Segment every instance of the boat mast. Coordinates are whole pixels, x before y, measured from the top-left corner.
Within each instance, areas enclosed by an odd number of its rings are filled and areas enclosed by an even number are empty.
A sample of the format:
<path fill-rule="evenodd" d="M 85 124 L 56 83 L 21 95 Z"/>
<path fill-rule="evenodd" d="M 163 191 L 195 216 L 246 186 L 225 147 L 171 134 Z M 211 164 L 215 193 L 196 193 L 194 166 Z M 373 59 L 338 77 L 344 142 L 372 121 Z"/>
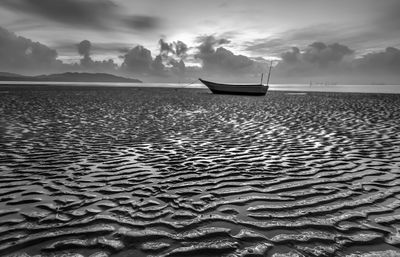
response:
<path fill-rule="evenodd" d="M 272 66 L 272 61 L 271 59 L 270 68 L 269 66 L 269 71 L 267 81 L 267 87 L 269 84 L 270 77 Z"/>
<path fill-rule="evenodd" d="M 262 72 L 261 79 L 261 86 L 263 83 L 263 74 Z"/>

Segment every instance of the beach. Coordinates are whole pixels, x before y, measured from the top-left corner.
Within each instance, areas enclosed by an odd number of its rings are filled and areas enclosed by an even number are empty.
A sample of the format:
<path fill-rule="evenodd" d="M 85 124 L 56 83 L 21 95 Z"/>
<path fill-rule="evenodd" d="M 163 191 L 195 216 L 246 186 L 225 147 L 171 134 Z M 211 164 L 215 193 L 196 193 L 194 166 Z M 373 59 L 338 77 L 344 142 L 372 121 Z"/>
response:
<path fill-rule="evenodd" d="M 11 86 L 1 86 L 0 94 L 0 256 L 66 256 L 70 257 L 143 256 L 347 256 L 400 256 L 400 94 L 385 94 L 271 91 L 264 97 L 213 95 L 207 89 L 167 88 Z"/>

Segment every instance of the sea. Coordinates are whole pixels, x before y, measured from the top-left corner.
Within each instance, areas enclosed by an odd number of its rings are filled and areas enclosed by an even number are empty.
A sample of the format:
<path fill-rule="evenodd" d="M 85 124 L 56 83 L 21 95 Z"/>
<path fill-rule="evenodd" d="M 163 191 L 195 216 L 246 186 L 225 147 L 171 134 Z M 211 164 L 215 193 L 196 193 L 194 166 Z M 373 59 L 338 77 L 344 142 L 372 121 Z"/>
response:
<path fill-rule="evenodd" d="M 270 91 L 283 91 L 306 92 L 336 92 L 359 93 L 377 93 L 396 94 L 400 94 L 400 85 L 377 85 L 369 84 L 361 85 L 339 84 L 331 85 L 317 84 L 313 85 L 305 84 L 270 84 Z M 207 87 L 200 83 L 125 83 L 103 82 L 25 82 L 16 82 L 0 82 L 0 86 L 3 85 L 42 85 L 73 86 L 80 86 L 85 87 L 89 86 L 122 87 L 142 87 L 179 88 L 205 88 Z"/>

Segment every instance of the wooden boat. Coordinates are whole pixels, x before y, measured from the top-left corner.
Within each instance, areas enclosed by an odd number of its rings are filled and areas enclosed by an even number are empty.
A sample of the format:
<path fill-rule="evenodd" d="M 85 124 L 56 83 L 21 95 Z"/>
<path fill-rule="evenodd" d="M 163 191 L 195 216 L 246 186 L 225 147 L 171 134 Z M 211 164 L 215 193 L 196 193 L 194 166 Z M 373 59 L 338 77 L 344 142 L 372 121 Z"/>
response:
<path fill-rule="evenodd" d="M 269 69 L 268 78 L 268 80 L 266 85 L 262 83 L 263 79 L 263 75 L 262 73 L 261 79 L 261 83 L 259 84 L 230 84 L 218 83 L 205 80 L 204 80 L 200 78 L 198 79 L 205 85 L 215 94 L 227 94 L 250 95 L 257 95 L 261 96 L 266 94 L 269 88 L 269 85 L 268 85 L 270 77 L 272 65 L 272 62 Z"/>
<path fill-rule="evenodd" d="M 229 94 L 250 95 L 264 95 L 266 94 L 269 87 L 269 86 L 261 84 L 225 84 L 208 81 L 204 80 L 200 78 L 199 80 L 205 85 L 215 94 Z"/>

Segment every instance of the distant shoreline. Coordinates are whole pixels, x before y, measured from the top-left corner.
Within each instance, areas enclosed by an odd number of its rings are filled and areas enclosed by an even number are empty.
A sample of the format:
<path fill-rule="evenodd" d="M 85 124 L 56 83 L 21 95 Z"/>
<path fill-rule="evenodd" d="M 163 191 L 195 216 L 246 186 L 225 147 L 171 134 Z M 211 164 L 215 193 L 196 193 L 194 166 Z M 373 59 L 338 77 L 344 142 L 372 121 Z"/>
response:
<path fill-rule="evenodd" d="M 208 90 L 205 86 L 199 83 L 194 84 L 184 83 L 153 83 L 131 82 L 62 82 L 56 81 L 52 82 L 48 81 L 0 81 L 0 88 L 4 89 L 5 88 L 11 89 L 16 88 L 53 88 L 60 87 L 67 88 L 67 87 L 80 88 L 140 88 L 144 89 L 149 88 L 172 89 L 203 89 Z M 270 91 L 297 92 L 345 93 L 360 93 L 383 94 L 400 94 L 400 85 L 340 85 L 318 86 L 309 87 L 307 84 L 270 84 Z"/>
<path fill-rule="evenodd" d="M 109 83 L 142 83 L 142 81 L 137 79 L 128 78 L 114 75 L 106 73 L 90 73 L 74 72 L 70 72 L 54 74 L 46 75 L 30 76 L 26 76 L 18 74 L 10 73 L 0 72 L 0 82 L 6 83 L 15 82 L 26 82 L 24 83 L 41 82 L 52 83 L 59 82 L 66 83 L 75 82 L 82 83 L 93 82 L 100 83 L 104 82 Z"/>

